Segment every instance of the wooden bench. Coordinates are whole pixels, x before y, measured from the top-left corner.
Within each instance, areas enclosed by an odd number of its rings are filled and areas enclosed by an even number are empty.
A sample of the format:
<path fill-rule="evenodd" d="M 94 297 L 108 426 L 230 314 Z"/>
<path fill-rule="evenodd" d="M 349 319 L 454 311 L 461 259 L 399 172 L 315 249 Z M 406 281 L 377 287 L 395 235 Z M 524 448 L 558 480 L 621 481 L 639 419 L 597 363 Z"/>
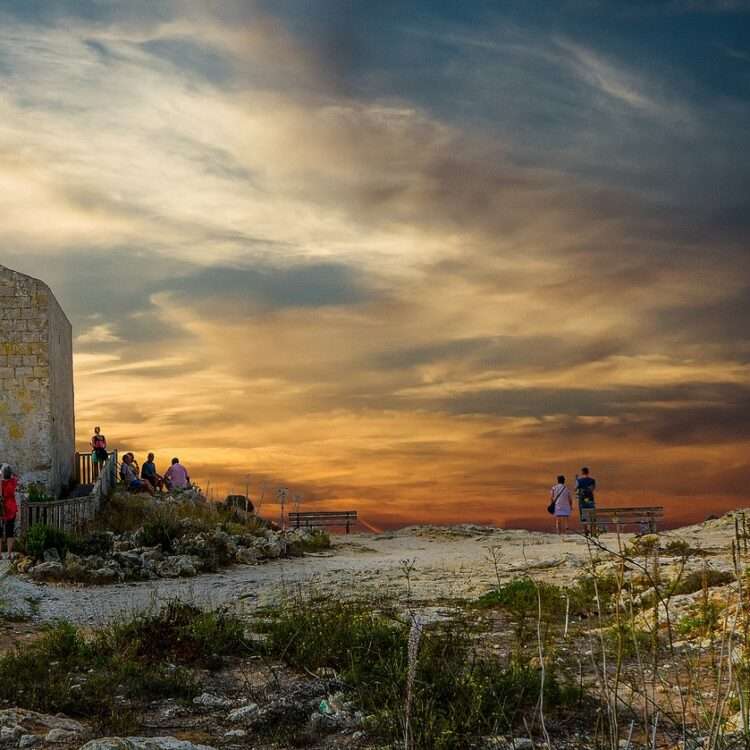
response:
<path fill-rule="evenodd" d="M 665 509 L 661 506 L 643 506 L 639 507 L 603 508 L 585 509 L 582 512 L 582 522 L 591 524 L 594 529 L 601 527 L 615 526 L 618 534 L 622 526 L 637 524 L 641 533 L 655 533 L 657 529 L 657 521 L 663 518 Z"/>
<path fill-rule="evenodd" d="M 305 527 L 309 528 L 323 526 L 344 526 L 348 535 L 352 524 L 357 522 L 357 511 L 316 511 L 314 512 L 289 512 L 289 518 L 290 524 L 295 528 Z"/>

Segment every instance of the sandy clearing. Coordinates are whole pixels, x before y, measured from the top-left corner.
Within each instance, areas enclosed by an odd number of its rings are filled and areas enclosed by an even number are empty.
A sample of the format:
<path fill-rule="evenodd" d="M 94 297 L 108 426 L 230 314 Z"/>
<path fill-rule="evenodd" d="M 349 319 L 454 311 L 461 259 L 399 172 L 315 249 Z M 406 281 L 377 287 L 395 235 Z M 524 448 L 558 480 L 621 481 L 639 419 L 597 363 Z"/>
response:
<path fill-rule="evenodd" d="M 404 561 L 409 561 L 411 595 L 416 601 L 429 602 L 474 598 L 493 588 L 498 581 L 489 548 L 496 549 L 501 579 L 507 579 L 528 570 L 544 580 L 556 583 L 569 583 L 589 562 L 591 553 L 584 537 L 577 535 L 558 536 L 544 533 L 474 526 L 443 527 L 413 527 L 386 534 L 358 534 L 336 537 L 331 554 L 275 561 L 253 566 L 236 566 L 220 572 L 186 579 L 131 583 L 98 587 L 39 585 L 24 576 L 7 575 L 0 583 L 0 597 L 12 608 L 25 610 L 41 621 L 65 619 L 90 626 L 148 608 L 172 598 L 213 606 L 229 604 L 250 608 L 273 601 L 281 595 L 313 586 L 322 592 L 338 594 L 378 594 L 405 598 L 408 587 Z M 668 532 L 668 536 L 684 538 L 693 546 L 712 551 L 721 564 L 730 563 L 734 523 L 731 514 L 714 521 Z M 619 542 L 614 534 L 600 536 L 600 543 L 616 551 Z M 633 535 L 624 535 L 620 541 L 628 542 Z M 592 550 L 597 557 L 606 557 L 598 550 Z"/>

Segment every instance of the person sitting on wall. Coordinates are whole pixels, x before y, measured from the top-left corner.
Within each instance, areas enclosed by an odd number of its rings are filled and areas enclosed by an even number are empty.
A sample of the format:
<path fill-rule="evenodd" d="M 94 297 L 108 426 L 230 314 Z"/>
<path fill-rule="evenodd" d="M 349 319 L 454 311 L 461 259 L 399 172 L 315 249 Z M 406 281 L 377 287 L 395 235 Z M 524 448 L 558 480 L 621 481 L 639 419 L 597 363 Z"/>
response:
<path fill-rule="evenodd" d="M 155 457 L 153 453 L 149 453 L 146 461 L 141 468 L 141 478 L 149 483 L 153 489 L 161 491 L 164 485 L 164 479 L 161 475 L 157 473 L 154 461 Z"/>
<path fill-rule="evenodd" d="M 190 485 L 190 479 L 186 469 L 179 461 L 178 457 L 173 458 L 170 466 L 164 476 L 164 479 L 169 490 L 176 489 L 187 489 Z"/>
<path fill-rule="evenodd" d="M 148 481 L 142 480 L 138 478 L 138 470 L 132 453 L 126 453 L 123 458 L 120 470 L 120 476 L 130 492 L 147 492 L 154 496 L 154 490 Z"/>
<path fill-rule="evenodd" d="M 96 464 L 102 464 L 107 461 L 108 457 L 107 444 L 106 437 L 102 434 L 99 426 L 95 426 L 93 435 L 90 442 L 92 449 L 92 462 Z"/>
<path fill-rule="evenodd" d="M 13 473 L 12 468 L 8 465 L 4 465 L 0 481 L 0 499 L 2 503 L 2 519 L 0 523 L 2 527 L 2 533 L 0 537 L 0 560 L 3 556 L 3 540 L 7 540 L 8 559 L 12 559 L 15 536 L 15 528 L 18 505 L 16 499 L 16 492 L 18 484 L 18 479 Z"/>

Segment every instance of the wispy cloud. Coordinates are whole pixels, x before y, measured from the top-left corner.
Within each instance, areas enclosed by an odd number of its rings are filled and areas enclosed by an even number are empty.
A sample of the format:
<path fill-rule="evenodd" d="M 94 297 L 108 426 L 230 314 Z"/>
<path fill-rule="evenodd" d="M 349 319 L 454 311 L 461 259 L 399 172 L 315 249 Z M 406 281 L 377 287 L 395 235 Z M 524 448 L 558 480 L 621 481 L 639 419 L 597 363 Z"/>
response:
<path fill-rule="evenodd" d="M 588 457 L 626 492 L 660 465 L 697 467 L 696 485 L 714 489 L 717 503 L 731 503 L 739 490 L 719 480 L 721 461 L 741 466 L 749 438 L 733 414 L 748 407 L 750 346 L 739 321 L 747 311 L 741 190 L 748 168 L 735 144 L 744 142 L 745 105 L 732 97 L 689 98 L 690 86 L 670 86 L 677 74 L 630 60 L 567 28 L 540 28 L 491 19 L 480 28 L 441 18 L 414 33 L 414 23 L 396 25 L 381 47 L 358 47 L 343 62 L 326 59 L 331 41 L 295 35 L 290 18 L 262 13 L 246 4 L 226 4 L 221 13 L 201 2 L 122 9 L 11 14 L 0 30 L 0 235 L 5 263 L 44 277 L 60 295 L 76 326 L 78 418 L 82 439 L 91 423 L 105 423 L 109 439 L 164 456 L 178 453 L 223 488 L 245 475 L 295 484 L 317 502 L 356 503 L 384 522 L 420 515 L 426 498 L 455 497 L 474 518 L 512 519 L 525 513 L 526 497 L 555 473 Z M 668 502 L 695 485 L 664 481 L 657 490 Z M 445 521 L 458 513 L 436 499 L 429 512 Z"/>

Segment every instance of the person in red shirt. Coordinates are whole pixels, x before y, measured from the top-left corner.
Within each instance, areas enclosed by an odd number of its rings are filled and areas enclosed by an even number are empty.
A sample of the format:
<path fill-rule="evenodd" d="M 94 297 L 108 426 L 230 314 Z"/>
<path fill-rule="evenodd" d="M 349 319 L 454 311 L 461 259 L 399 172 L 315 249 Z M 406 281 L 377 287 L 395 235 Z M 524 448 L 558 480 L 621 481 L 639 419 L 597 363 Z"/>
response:
<path fill-rule="evenodd" d="M 16 491 L 18 484 L 18 478 L 14 476 L 11 467 L 6 465 L 3 470 L 2 477 L 0 481 L 0 495 L 2 498 L 2 519 L 0 519 L 0 525 L 2 525 L 2 534 L 0 537 L 0 558 L 3 558 L 3 541 L 7 539 L 8 558 L 12 560 L 15 537 L 15 524 L 18 511 L 18 507 L 16 499 Z"/>

